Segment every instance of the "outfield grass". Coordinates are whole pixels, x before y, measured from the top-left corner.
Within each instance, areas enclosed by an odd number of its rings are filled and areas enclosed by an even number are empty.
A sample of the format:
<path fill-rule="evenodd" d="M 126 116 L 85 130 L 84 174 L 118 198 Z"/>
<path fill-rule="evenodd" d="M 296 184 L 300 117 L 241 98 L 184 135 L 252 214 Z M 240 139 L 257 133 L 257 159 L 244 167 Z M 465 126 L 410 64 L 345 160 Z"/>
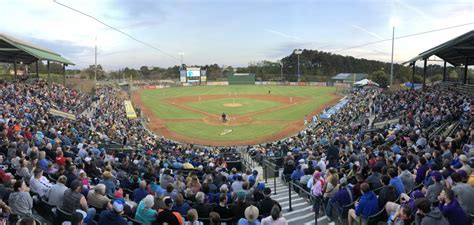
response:
<path fill-rule="evenodd" d="M 219 114 L 224 113 L 231 115 L 238 115 L 250 113 L 259 111 L 275 107 L 282 105 L 281 103 L 273 101 L 269 101 L 253 99 L 245 98 L 227 98 L 225 99 L 217 99 L 185 103 L 189 106 L 199 110 L 214 114 Z M 223 104 L 233 104 L 231 103 L 240 104 L 243 106 L 235 107 L 228 107 Z"/>
<path fill-rule="evenodd" d="M 190 137 L 207 140 L 228 141 L 248 140 L 270 135 L 275 133 L 279 131 L 286 126 L 282 124 L 260 125 L 262 124 L 244 124 L 233 126 L 219 125 L 221 126 L 215 126 L 202 123 L 188 123 L 170 122 L 166 124 L 167 128 L 172 131 L 180 134 L 184 134 Z M 227 133 L 224 135 L 219 135 L 227 130 L 232 130 L 232 132 Z"/>

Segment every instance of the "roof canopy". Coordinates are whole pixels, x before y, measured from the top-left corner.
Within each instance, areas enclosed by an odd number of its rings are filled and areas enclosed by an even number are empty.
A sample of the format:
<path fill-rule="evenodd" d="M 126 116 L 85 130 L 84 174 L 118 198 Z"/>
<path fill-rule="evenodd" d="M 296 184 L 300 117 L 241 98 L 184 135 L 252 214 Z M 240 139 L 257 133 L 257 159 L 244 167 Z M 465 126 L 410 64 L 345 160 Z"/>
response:
<path fill-rule="evenodd" d="M 354 80 L 357 81 L 364 79 L 366 79 L 368 76 L 368 74 L 364 73 L 340 73 L 330 79 L 335 80 L 340 80 L 348 82 L 354 82 Z"/>
<path fill-rule="evenodd" d="M 467 65 L 474 65 L 474 30 L 471 31 L 466 33 L 449 41 L 446 42 L 426 51 L 421 53 L 417 56 L 403 63 L 404 64 L 410 63 L 411 64 L 419 60 L 424 60 L 434 55 L 455 66 L 465 65 L 467 60 Z"/>
<path fill-rule="evenodd" d="M 0 33 L 0 62 L 15 63 L 15 58 L 17 63 L 22 62 L 25 64 L 30 64 L 39 60 L 47 60 L 51 61 L 65 64 L 70 65 L 76 65 L 68 60 L 64 58 L 59 54 L 43 48 L 38 47 L 33 45 L 4 34 Z"/>

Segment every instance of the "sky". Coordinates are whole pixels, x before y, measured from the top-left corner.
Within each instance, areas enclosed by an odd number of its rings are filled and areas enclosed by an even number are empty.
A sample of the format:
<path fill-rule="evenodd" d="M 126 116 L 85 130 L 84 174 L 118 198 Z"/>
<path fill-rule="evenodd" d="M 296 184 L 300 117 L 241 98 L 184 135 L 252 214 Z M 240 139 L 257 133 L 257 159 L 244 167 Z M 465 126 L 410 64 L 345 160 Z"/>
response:
<path fill-rule="evenodd" d="M 391 41 L 345 50 L 347 48 L 391 38 L 394 24 L 396 37 L 474 22 L 474 0 L 285 0 L 56 0 L 61 3 L 88 14 L 156 48 L 150 48 L 86 16 L 80 14 L 58 4 L 51 0 L 0 0 L 0 32 L 57 52 L 77 64 L 74 68 L 83 68 L 94 63 L 94 49 L 97 44 L 98 61 L 107 71 L 125 67 L 156 66 L 166 67 L 180 64 L 180 52 L 185 64 L 192 65 L 214 64 L 236 66 L 245 66 L 252 62 L 263 60 L 276 61 L 290 54 L 296 48 L 317 50 L 356 57 L 390 62 L 391 54 Z M 474 24 L 466 26 L 395 40 L 394 62 L 401 63 L 426 50 L 474 29 Z"/>

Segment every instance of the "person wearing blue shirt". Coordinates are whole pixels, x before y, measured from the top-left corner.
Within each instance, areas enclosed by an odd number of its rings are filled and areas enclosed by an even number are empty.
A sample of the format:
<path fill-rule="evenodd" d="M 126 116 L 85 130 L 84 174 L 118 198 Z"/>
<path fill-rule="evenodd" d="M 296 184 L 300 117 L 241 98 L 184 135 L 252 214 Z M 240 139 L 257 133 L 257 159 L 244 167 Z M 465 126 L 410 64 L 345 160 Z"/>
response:
<path fill-rule="evenodd" d="M 295 169 L 291 175 L 291 180 L 295 181 L 299 181 L 302 176 L 304 176 L 304 172 L 301 170 L 301 166 L 299 164 L 296 169 Z"/>
<path fill-rule="evenodd" d="M 146 181 L 142 180 L 140 183 L 139 188 L 135 189 L 133 193 L 133 201 L 137 203 L 138 203 L 144 198 L 148 195 L 148 193 L 146 189 L 147 185 Z"/>
<path fill-rule="evenodd" d="M 394 169 L 392 168 L 388 170 L 389 175 L 391 179 L 389 184 L 394 187 L 395 187 L 396 191 L 397 191 L 397 195 L 400 196 L 400 194 L 405 192 L 405 189 L 403 183 L 401 179 L 398 175 L 398 172 Z"/>
<path fill-rule="evenodd" d="M 356 205 L 355 210 L 354 209 L 350 209 L 348 213 L 348 225 L 352 225 L 354 221 L 361 221 L 361 219 L 366 219 L 370 216 L 374 215 L 379 211 L 378 200 L 375 194 L 371 191 L 370 190 L 369 185 L 366 183 L 362 183 L 361 186 L 361 191 L 363 194 L 359 201 Z"/>

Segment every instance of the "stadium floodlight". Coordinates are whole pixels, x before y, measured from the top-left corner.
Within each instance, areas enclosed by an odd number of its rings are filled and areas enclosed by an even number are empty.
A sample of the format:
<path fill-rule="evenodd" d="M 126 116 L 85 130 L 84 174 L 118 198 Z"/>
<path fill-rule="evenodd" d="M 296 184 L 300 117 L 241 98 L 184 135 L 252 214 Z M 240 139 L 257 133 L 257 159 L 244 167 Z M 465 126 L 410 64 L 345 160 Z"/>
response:
<path fill-rule="evenodd" d="M 281 82 L 283 82 L 283 67 L 284 65 L 282 60 L 279 61 L 279 62 L 281 69 Z"/>
<path fill-rule="evenodd" d="M 183 68 L 183 57 L 184 53 L 182 52 L 177 53 L 180 55 L 180 64 L 181 62 L 180 67 L 182 70 Z"/>
<path fill-rule="evenodd" d="M 296 53 L 297 57 L 297 81 L 300 82 L 300 66 L 299 57 L 302 53 L 303 51 L 300 49 L 296 49 L 294 52 L 295 55 Z"/>

